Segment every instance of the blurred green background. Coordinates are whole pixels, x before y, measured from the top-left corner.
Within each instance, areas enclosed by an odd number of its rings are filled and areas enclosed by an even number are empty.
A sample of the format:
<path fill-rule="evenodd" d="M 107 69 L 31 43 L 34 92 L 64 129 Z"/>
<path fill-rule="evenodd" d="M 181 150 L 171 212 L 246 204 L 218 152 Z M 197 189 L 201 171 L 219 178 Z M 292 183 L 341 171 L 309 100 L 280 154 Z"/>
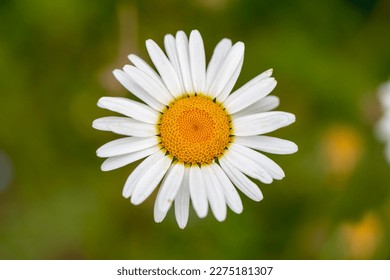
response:
<path fill-rule="evenodd" d="M 0 8 L 0 259 L 371 259 L 390 259 L 390 167 L 384 157 L 384 144 L 375 139 L 374 126 L 382 113 L 375 94 L 378 86 L 390 77 L 390 1 L 382 0 L 275 1 L 237 0 L 147 1 L 1 0 Z M 163 223 L 155 224 L 153 220 L 153 196 L 139 206 L 135 206 L 121 196 L 123 184 L 136 164 L 106 173 L 100 171 L 101 160 L 95 154 L 97 147 L 119 137 L 112 133 L 92 130 L 91 121 L 111 113 L 95 106 L 101 96 L 131 96 L 113 77 L 112 70 L 127 64 L 127 54 L 136 53 L 150 62 L 143 42 L 150 37 L 162 46 L 164 34 L 184 30 L 188 33 L 197 28 L 203 36 L 208 60 L 216 43 L 225 37 L 246 43 L 245 62 L 238 83 L 238 87 L 265 69 L 273 68 L 278 84 L 273 93 L 281 98 L 280 110 L 295 113 L 297 122 L 271 135 L 295 141 L 299 147 L 298 153 L 286 156 L 270 155 L 284 170 L 287 177 L 270 185 L 259 184 L 265 199 L 258 204 L 243 196 L 244 211 L 240 216 L 229 211 L 226 222 L 218 223 L 211 214 L 202 220 L 191 210 L 187 229 L 179 230 L 171 210 Z"/>

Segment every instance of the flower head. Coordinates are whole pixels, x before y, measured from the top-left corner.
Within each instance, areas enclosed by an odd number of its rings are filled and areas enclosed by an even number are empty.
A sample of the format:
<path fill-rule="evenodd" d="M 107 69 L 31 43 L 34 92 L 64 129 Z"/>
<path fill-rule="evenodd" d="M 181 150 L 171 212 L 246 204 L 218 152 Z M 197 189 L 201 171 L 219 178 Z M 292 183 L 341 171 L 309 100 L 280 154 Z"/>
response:
<path fill-rule="evenodd" d="M 186 226 L 188 220 L 190 200 L 198 217 L 206 217 L 209 207 L 218 221 L 223 221 L 227 214 L 227 206 L 236 213 L 241 213 L 243 209 L 242 203 L 237 189 L 255 201 L 260 201 L 263 197 L 259 187 L 246 176 L 248 176 L 267 184 L 284 177 L 284 172 L 275 162 L 258 151 L 279 154 L 289 154 L 297 151 L 297 146 L 289 141 L 263 135 L 295 122 L 295 116 L 289 113 L 271 110 L 278 106 L 279 98 L 269 95 L 276 85 L 275 79 L 271 77 L 272 69 L 264 72 L 233 92 L 232 91 L 242 67 L 244 56 L 244 45 L 241 41 L 233 45 L 229 39 L 224 39 L 217 44 L 207 68 L 202 37 L 198 31 L 194 29 L 188 38 L 183 31 L 177 32 L 176 37 L 166 34 L 164 42 L 166 55 L 153 40 L 146 40 L 146 47 L 157 72 L 138 56 L 131 54 L 129 58 L 133 65 L 125 65 L 123 70 L 114 70 L 114 75 L 120 83 L 144 103 L 118 97 L 102 97 L 98 102 L 98 106 L 124 115 L 124 117 L 105 117 L 93 121 L 93 127 L 100 130 L 111 131 L 126 137 L 109 142 L 97 150 L 97 156 L 106 158 L 101 168 L 106 171 L 121 167 L 146 157 L 127 178 L 122 195 L 136 205 L 141 203 L 160 185 L 155 202 L 154 217 L 156 222 L 162 221 L 174 202 L 176 219 L 181 229 Z"/>
<path fill-rule="evenodd" d="M 385 155 L 388 162 L 390 163 L 390 81 L 389 81 L 379 86 L 378 92 L 378 97 L 382 107 L 383 111 L 383 115 L 379 121 L 376 127 L 376 131 L 379 139 L 386 143 L 385 150 Z"/>

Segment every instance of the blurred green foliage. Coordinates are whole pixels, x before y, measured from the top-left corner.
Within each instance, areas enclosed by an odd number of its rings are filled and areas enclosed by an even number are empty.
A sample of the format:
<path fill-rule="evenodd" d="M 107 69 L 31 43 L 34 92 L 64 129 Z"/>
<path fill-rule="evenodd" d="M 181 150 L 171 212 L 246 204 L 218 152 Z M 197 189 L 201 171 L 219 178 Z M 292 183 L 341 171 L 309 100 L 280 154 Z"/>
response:
<path fill-rule="evenodd" d="M 388 259 L 390 255 L 390 167 L 384 159 L 383 144 L 377 141 L 373 128 L 381 113 L 375 94 L 378 85 L 390 77 L 390 2 L 385 0 L 274 1 L 238 0 L 147 1 L 3 0 L 0 4 L 0 177 L 0 259 L 345 259 Z M 165 34 L 183 30 L 187 32 L 193 29 L 199 29 L 204 39 L 208 60 L 216 43 L 226 37 L 246 44 L 245 64 L 238 82 L 238 87 L 265 69 L 273 68 L 278 85 L 274 92 L 281 100 L 280 110 L 291 112 L 297 116 L 296 123 L 271 135 L 295 141 L 300 149 L 297 154 L 286 156 L 271 156 L 286 172 L 286 178 L 271 185 L 260 185 L 265 199 L 258 204 L 242 196 L 245 211 L 240 215 L 229 212 L 226 222 L 219 223 L 210 215 L 201 221 L 191 209 L 189 223 L 185 231 L 178 228 L 171 210 L 163 224 L 153 223 L 153 196 L 140 206 L 133 206 L 121 196 L 122 185 L 136 164 L 107 173 L 100 172 L 101 160 L 94 155 L 97 147 L 118 137 L 111 133 L 95 131 L 91 126 L 93 119 L 111 114 L 95 106 L 100 96 L 131 96 L 115 79 L 111 72 L 127 63 L 126 56 L 131 52 L 147 58 L 144 40 L 151 38 L 161 45 Z"/>

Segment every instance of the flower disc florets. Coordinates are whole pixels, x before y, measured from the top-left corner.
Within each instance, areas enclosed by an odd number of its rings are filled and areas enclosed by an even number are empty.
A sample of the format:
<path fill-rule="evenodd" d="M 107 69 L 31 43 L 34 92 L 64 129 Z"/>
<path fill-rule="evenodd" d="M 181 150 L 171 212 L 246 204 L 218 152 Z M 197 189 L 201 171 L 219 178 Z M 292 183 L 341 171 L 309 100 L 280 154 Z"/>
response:
<path fill-rule="evenodd" d="M 172 156 L 185 163 L 200 164 L 206 164 L 211 163 L 213 159 L 222 155 L 229 142 L 230 127 L 229 117 L 223 109 L 209 98 L 201 95 L 195 96 L 185 97 L 174 102 L 169 107 L 162 115 L 159 127 L 161 140 L 161 144 Z"/>

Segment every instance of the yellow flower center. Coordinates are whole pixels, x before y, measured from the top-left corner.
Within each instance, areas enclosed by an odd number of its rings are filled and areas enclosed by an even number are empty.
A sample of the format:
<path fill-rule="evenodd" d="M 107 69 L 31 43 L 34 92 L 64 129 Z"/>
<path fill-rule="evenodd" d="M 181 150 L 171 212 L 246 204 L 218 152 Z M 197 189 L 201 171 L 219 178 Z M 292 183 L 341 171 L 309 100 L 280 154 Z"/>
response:
<path fill-rule="evenodd" d="M 170 105 L 168 109 L 162 114 L 160 122 L 159 129 L 161 140 L 161 145 L 166 149 L 168 153 L 182 162 L 196 164 L 211 163 L 213 159 L 222 155 L 229 142 L 230 128 L 229 116 L 220 106 L 207 97 L 198 95 L 198 96 L 185 97 L 176 101 Z"/>

